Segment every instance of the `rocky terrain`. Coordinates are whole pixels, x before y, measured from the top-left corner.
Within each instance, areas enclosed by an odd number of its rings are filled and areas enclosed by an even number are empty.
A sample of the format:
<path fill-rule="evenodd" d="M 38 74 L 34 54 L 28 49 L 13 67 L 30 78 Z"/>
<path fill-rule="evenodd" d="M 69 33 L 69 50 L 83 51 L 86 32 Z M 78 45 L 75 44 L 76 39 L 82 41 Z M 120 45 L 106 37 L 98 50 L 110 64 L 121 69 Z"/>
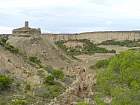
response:
<path fill-rule="evenodd" d="M 50 40 L 45 36 L 38 36 L 24 37 L 12 36 L 0 38 L 0 76 L 6 76 L 1 78 L 5 78 L 5 80 L 0 78 L 0 105 L 97 105 L 95 99 L 96 89 L 96 70 L 90 67 L 94 65 L 99 61 L 110 58 L 121 52 L 126 50 L 140 47 L 138 43 L 136 47 L 135 46 L 129 47 L 130 46 L 112 45 L 103 45 L 99 43 L 95 43 L 92 41 L 85 39 L 84 41 L 78 40 L 70 40 L 60 44 L 58 42 Z M 9 80 L 11 82 L 4 82 Z M 7 85 L 2 85 L 7 83 Z"/>

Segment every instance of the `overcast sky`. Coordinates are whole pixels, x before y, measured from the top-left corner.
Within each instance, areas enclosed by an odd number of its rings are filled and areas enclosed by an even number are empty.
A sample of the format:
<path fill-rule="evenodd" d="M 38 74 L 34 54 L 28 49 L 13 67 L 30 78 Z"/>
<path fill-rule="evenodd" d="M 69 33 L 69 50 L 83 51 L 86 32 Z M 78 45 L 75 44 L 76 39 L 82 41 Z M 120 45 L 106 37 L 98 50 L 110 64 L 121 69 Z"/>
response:
<path fill-rule="evenodd" d="M 11 33 L 11 30 L 14 28 L 20 27 L 24 25 L 24 21 L 27 20 L 30 22 L 31 27 L 37 27 L 41 28 L 43 32 L 64 33 L 77 32 L 94 31 L 115 30 L 136 30 L 140 29 L 140 0 L 0 0 L 0 33 Z"/>

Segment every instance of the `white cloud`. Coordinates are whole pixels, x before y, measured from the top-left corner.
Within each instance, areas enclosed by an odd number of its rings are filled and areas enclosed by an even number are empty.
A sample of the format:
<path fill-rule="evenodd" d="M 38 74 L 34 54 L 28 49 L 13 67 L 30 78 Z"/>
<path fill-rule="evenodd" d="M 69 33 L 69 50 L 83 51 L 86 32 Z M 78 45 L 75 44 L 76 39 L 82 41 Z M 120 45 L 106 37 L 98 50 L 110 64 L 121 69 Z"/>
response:
<path fill-rule="evenodd" d="M 131 18 L 135 19 L 140 18 L 140 5 L 139 7 L 140 1 L 138 0 L 126 0 L 126 1 L 121 3 L 120 1 L 120 4 L 116 5 L 115 5 L 112 7 L 113 11 L 117 13 L 117 14 L 121 14 L 120 15 L 116 17 L 120 18 L 124 17 L 125 18 Z"/>
<path fill-rule="evenodd" d="M 53 6 L 73 6 L 81 4 L 85 2 L 85 0 L 5 0 L 3 1 L 1 0 L 0 7 L 3 8 L 7 8 L 5 7 L 12 8 L 26 8 L 24 7 L 29 8 L 33 8 L 36 7 L 34 8 L 40 7 L 38 8 L 46 7 L 47 8 Z"/>
<path fill-rule="evenodd" d="M 13 28 L 9 27 L 0 26 L 0 34 L 10 34 L 11 33 Z"/>
<path fill-rule="evenodd" d="M 136 25 L 136 28 L 139 29 L 140 25 L 140 5 L 139 7 L 140 1 L 138 0 L 0 0 L 0 25 L 3 26 L 7 26 L 11 27 L 20 26 L 24 21 L 25 20 L 30 20 L 33 26 L 41 27 L 45 32 L 45 28 L 46 29 L 52 32 L 52 31 L 63 32 L 67 30 L 68 32 L 68 30 L 72 32 L 78 30 L 79 32 L 79 30 L 83 31 L 93 29 L 93 26 L 95 30 L 104 29 L 110 30 L 113 29 L 119 30 L 122 27 L 127 30 L 128 26 L 131 28 L 130 26 L 132 25 Z M 1 28 L 0 30 L 4 30 L 4 28 Z M 111 27 L 113 28 L 108 28 Z"/>

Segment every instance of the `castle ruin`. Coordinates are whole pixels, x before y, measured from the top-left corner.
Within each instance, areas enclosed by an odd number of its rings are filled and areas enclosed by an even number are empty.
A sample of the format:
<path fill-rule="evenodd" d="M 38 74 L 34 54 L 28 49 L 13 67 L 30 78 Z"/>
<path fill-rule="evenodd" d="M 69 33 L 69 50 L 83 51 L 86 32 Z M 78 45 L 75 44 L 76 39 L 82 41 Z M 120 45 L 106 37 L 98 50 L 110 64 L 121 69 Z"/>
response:
<path fill-rule="evenodd" d="M 25 21 L 25 26 L 20 28 L 15 29 L 12 31 L 12 35 L 15 36 L 24 37 L 28 37 L 36 35 L 41 35 L 41 30 L 39 27 L 38 29 L 34 28 L 30 28 L 29 26 L 29 22 L 27 21 Z"/>

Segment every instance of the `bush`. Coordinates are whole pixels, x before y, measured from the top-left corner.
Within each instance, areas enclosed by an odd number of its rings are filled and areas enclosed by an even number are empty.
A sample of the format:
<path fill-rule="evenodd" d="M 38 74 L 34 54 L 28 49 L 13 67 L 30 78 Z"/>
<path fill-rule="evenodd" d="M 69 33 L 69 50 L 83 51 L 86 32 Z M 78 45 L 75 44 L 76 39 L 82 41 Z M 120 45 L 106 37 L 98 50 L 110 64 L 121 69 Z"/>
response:
<path fill-rule="evenodd" d="M 102 68 L 106 68 L 108 66 L 109 62 L 109 60 L 107 59 L 103 60 L 101 60 L 96 63 L 93 67 L 94 68 L 98 68 L 96 69 Z"/>
<path fill-rule="evenodd" d="M 6 43 L 4 47 L 6 47 L 4 48 L 11 52 L 16 54 L 19 53 L 19 49 L 17 48 L 16 48 L 8 43 L 7 44 Z"/>
<path fill-rule="evenodd" d="M 63 80 L 64 79 L 64 75 L 63 71 L 59 70 L 54 70 L 53 69 L 52 74 L 54 78 Z"/>
<path fill-rule="evenodd" d="M 3 46 L 6 44 L 7 38 L 0 37 L 0 45 Z"/>
<path fill-rule="evenodd" d="M 63 44 L 68 41 L 61 41 L 63 40 L 59 41 L 58 41 L 55 43 L 57 46 L 65 51 L 67 55 L 69 55 L 73 57 L 73 56 L 83 54 L 87 54 L 102 53 L 116 53 L 116 51 L 114 50 L 108 50 L 104 48 L 99 47 L 95 44 L 89 40 L 87 39 L 81 39 L 77 40 L 69 40 L 72 41 L 78 41 L 83 43 L 83 47 L 79 46 L 72 48 L 74 47 L 68 47 L 65 45 Z"/>
<path fill-rule="evenodd" d="M 7 50 L 11 52 L 16 54 L 19 53 L 19 49 L 17 48 L 16 48 L 8 43 L 6 43 L 8 39 L 9 38 L 0 38 L 0 45 L 6 49 Z"/>
<path fill-rule="evenodd" d="M 49 76 L 48 75 L 45 79 L 45 83 L 44 81 L 45 84 L 54 85 L 56 83 L 55 80 L 63 80 L 64 79 L 64 75 L 63 71 L 59 70 L 52 70 L 52 71 Z"/>
<path fill-rule="evenodd" d="M 12 101 L 11 105 L 28 105 L 28 102 L 24 99 L 16 99 L 12 100 Z"/>
<path fill-rule="evenodd" d="M 55 97 L 59 96 L 59 95 L 63 93 L 61 92 L 63 92 L 65 88 L 60 84 L 56 84 L 54 85 L 47 85 L 46 87 L 47 91 L 44 95 L 45 97 L 53 99 Z"/>
<path fill-rule="evenodd" d="M 37 57 L 31 56 L 33 57 L 29 57 L 29 59 L 30 63 L 35 64 L 41 67 L 41 62 Z"/>
<path fill-rule="evenodd" d="M 12 82 L 12 81 L 9 77 L 4 75 L 0 75 L 0 90 L 4 90 L 10 87 L 10 86 Z"/>
<path fill-rule="evenodd" d="M 64 75 L 63 71 L 59 70 L 55 70 L 53 69 L 50 73 L 45 79 L 44 83 L 46 87 L 47 91 L 44 93 L 44 97 L 51 98 L 51 99 L 59 95 L 64 91 L 65 87 L 62 86 L 64 85 L 62 85 L 60 80 L 63 80 L 64 79 Z"/>
<path fill-rule="evenodd" d="M 29 60 L 34 63 L 38 63 L 37 64 L 42 62 L 36 57 L 29 57 Z"/>
<path fill-rule="evenodd" d="M 55 84 L 54 81 L 54 76 L 52 75 L 48 75 L 50 76 L 47 76 L 44 83 L 50 85 L 54 85 Z"/>
<path fill-rule="evenodd" d="M 121 41 L 111 40 L 106 40 L 108 41 L 103 41 L 103 42 L 99 44 L 104 45 L 117 45 L 129 47 L 140 47 L 140 43 L 138 41 L 126 40 Z"/>
<path fill-rule="evenodd" d="M 88 103 L 84 102 L 79 102 L 75 105 L 90 105 Z"/>
<path fill-rule="evenodd" d="M 31 89 L 31 85 L 30 84 L 26 84 L 25 89 L 25 91 L 30 91 Z"/>
<path fill-rule="evenodd" d="M 111 59 L 106 69 L 98 74 L 97 75 L 97 84 L 96 88 L 99 94 L 102 94 L 102 98 L 104 96 L 108 96 L 112 97 L 112 100 L 111 105 L 140 105 L 140 90 L 139 92 L 140 86 L 140 51 L 126 51 L 128 52 L 121 53 L 121 54 L 116 56 Z M 100 65 L 99 66 L 100 68 Z"/>

